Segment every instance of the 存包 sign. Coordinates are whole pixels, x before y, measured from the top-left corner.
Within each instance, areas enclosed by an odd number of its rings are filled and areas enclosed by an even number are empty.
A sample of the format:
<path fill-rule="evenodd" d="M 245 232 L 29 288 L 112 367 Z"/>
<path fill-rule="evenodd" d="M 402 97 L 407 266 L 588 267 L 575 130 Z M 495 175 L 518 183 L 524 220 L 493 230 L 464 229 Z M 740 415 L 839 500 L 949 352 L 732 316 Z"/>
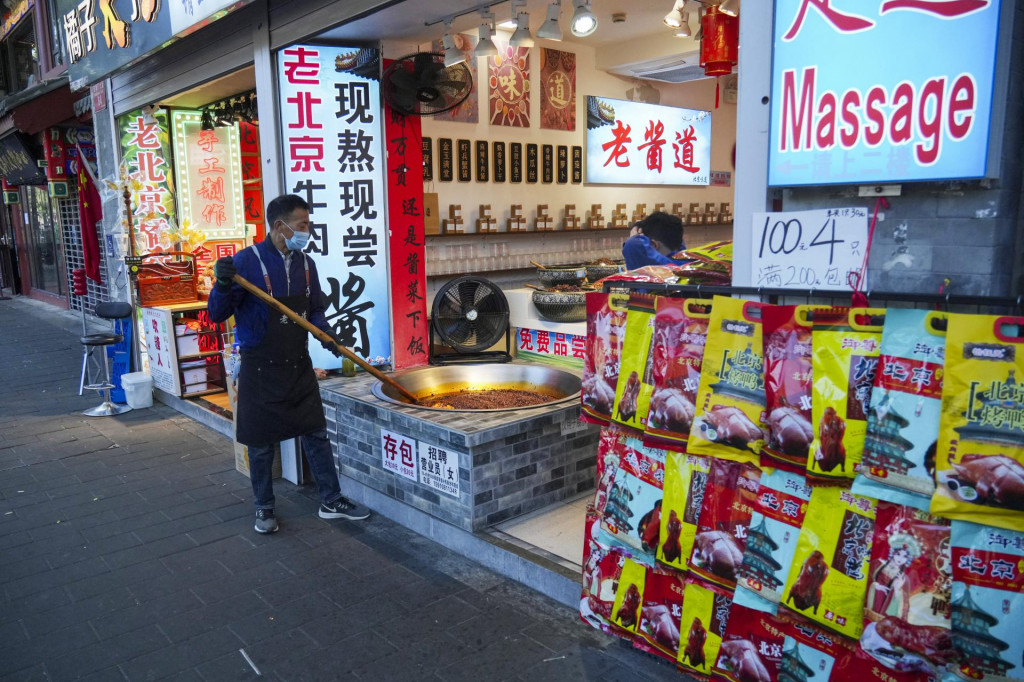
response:
<path fill-rule="evenodd" d="M 769 167 L 769 185 L 778 186 L 919 181 L 988 176 L 992 109 L 997 102 L 997 58 L 1001 0 L 779 0 L 775 3 Z"/>

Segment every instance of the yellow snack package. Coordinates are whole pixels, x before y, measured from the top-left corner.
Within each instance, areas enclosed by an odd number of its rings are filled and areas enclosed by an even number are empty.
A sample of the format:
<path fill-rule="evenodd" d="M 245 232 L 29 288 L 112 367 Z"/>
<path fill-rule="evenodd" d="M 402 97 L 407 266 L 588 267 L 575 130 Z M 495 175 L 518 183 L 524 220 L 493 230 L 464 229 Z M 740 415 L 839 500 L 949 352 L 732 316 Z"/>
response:
<path fill-rule="evenodd" d="M 666 458 L 662 505 L 660 517 L 660 543 L 656 557 L 659 562 L 677 569 L 685 570 L 694 545 L 698 519 L 702 507 L 710 469 L 710 462 L 707 458 L 668 451 Z"/>
<path fill-rule="evenodd" d="M 612 413 L 612 420 L 629 431 L 631 436 L 642 437 L 647 421 L 650 399 L 654 387 L 653 378 L 653 363 L 650 353 L 654 329 L 655 299 L 653 295 L 632 293 L 629 297 L 625 337 L 623 343 L 615 397 L 615 407 Z"/>
<path fill-rule="evenodd" d="M 838 307 L 813 311 L 812 414 L 814 437 L 807 462 L 807 480 L 812 485 L 834 485 L 849 487 L 856 475 L 856 469 L 862 458 L 872 389 L 878 367 L 884 309 Z"/>
<path fill-rule="evenodd" d="M 696 414 L 687 445 L 688 453 L 716 457 L 754 464 L 759 464 L 759 452 L 765 441 L 765 400 L 761 314 L 762 304 L 726 297 L 714 296 L 697 397 Z"/>
<path fill-rule="evenodd" d="M 636 633 L 640 617 L 647 570 L 646 566 L 626 558 L 620 575 L 614 603 L 611 614 L 611 619 L 614 624 L 629 632 Z"/>
<path fill-rule="evenodd" d="M 680 641 L 678 655 L 678 665 L 686 671 L 709 675 L 717 659 L 722 643 L 722 639 L 725 634 L 732 602 L 731 593 L 723 587 L 706 585 L 688 577 L 684 591 L 680 629 Z"/>
<path fill-rule="evenodd" d="M 871 498 L 855 495 L 847 490 L 835 487 L 818 487 L 812 491 L 789 574 L 783 589 L 782 606 L 850 638 L 859 638 L 863 630 L 863 615 L 877 503 Z"/>
<path fill-rule="evenodd" d="M 1024 387 L 1018 381 L 1024 374 L 1024 318 L 951 314 L 948 324 L 945 373 L 936 461 L 937 487 L 931 501 L 931 513 L 951 518 L 1016 530 L 1024 529 Z"/>

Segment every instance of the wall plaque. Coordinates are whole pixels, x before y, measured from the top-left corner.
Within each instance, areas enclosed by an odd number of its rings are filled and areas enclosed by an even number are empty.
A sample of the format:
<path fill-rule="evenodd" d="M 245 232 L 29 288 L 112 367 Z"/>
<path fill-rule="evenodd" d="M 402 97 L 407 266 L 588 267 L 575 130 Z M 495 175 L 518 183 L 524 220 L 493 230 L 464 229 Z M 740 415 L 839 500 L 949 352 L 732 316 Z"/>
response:
<path fill-rule="evenodd" d="M 522 144 L 517 142 L 511 142 L 509 145 L 509 180 L 513 183 L 520 183 L 523 179 L 523 153 Z"/>
<path fill-rule="evenodd" d="M 506 150 L 505 143 L 501 141 L 493 141 L 493 178 L 494 182 L 506 182 Z"/>
<path fill-rule="evenodd" d="M 538 144 L 526 144 L 526 181 L 529 183 L 536 183 L 538 180 Z"/>
<path fill-rule="evenodd" d="M 577 184 L 582 183 L 583 164 L 582 147 L 580 146 L 572 146 L 572 183 Z"/>
<path fill-rule="evenodd" d="M 475 142 L 476 152 L 476 178 L 477 182 L 488 182 L 489 178 L 489 146 L 487 140 L 479 140 Z"/>
<path fill-rule="evenodd" d="M 559 145 L 557 149 L 557 183 L 564 184 L 568 182 L 569 172 L 569 154 L 568 147 L 564 145 Z"/>
<path fill-rule="evenodd" d="M 471 144 L 469 140 L 463 139 L 458 139 L 457 144 L 458 168 L 458 182 L 470 182 L 472 178 Z"/>
<path fill-rule="evenodd" d="M 553 145 L 546 144 L 542 146 L 542 181 L 549 184 L 553 182 L 553 174 L 554 150 Z"/>
<path fill-rule="evenodd" d="M 439 180 L 445 182 L 451 182 L 454 178 L 453 140 L 449 138 L 438 138 Z"/>
<path fill-rule="evenodd" d="M 423 176 L 424 181 L 433 181 L 433 152 L 432 139 L 428 137 L 422 137 L 422 154 Z"/>

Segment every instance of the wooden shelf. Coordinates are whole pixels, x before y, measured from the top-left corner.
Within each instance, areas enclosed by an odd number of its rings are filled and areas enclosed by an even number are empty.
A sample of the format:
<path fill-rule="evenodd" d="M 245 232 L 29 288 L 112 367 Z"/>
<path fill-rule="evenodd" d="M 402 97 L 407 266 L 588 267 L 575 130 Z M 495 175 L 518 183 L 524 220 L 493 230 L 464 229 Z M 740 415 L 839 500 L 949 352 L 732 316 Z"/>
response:
<path fill-rule="evenodd" d="M 184 355 L 178 357 L 178 361 L 184 361 L 200 359 L 208 357 L 215 355 L 219 355 L 222 351 L 217 350 L 213 351 L 209 351 L 196 354 Z"/>
<path fill-rule="evenodd" d="M 621 228 L 590 229 L 570 230 L 559 229 L 546 231 L 531 230 L 522 232 L 510 232 L 506 231 L 482 233 L 478 232 L 468 232 L 456 234 L 429 234 L 425 235 L 427 239 L 450 238 L 473 236 L 496 236 L 503 237 L 507 236 L 563 234 L 571 235 L 580 234 L 622 233 L 628 232 L 630 228 Z M 727 223 L 719 223 L 684 225 L 684 231 L 689 228 L 720 227 L 732 227 L 733 222 Z"/>

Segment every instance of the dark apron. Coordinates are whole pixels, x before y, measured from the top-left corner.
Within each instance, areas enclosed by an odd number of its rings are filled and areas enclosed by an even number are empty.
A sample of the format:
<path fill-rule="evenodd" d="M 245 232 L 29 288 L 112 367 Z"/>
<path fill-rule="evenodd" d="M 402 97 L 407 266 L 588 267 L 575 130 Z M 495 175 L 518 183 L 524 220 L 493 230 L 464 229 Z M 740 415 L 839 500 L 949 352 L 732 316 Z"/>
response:
<path fill-rule="evenodd" d="M 269 445 L 325 428 L 326 423 L 318 385 L 307 349 L 307 332 L 282 314 L 268 308 L 267 328 L 262 340 L 255 348 L 243 352 L 238 381 L 238 416 L 235 439 L 240 443 L 251 446 Z M 303 295 L 276 297 L 279 302 L 305 318 L 308 309 L 308 297 Z"/>

